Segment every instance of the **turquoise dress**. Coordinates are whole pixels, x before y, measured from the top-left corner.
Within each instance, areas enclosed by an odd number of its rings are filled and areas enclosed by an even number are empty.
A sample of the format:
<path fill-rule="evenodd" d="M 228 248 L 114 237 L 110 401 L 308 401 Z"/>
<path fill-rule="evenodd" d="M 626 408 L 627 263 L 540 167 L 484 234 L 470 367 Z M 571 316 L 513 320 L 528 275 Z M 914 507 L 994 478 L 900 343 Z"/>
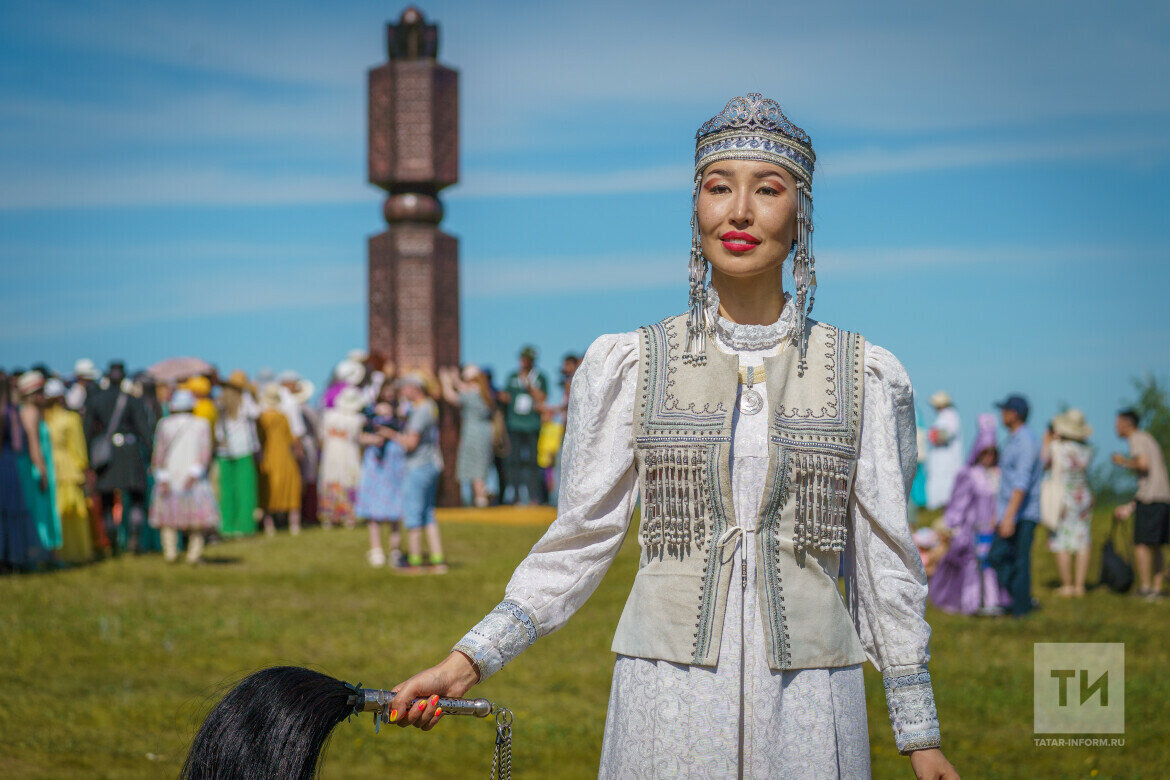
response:
<path fill-rule="evenodd" d="M 46 552 L 58 549 L 62 546 L 62 536 L 60 520 L 57 514 L 55 497 L 56 485 L 53 464 L 52 449 L 47 426 L 42 419 L 39 423 L 38 431 L 43 458 L 48 472 L 47 476 L 48 490 L 43 492 L 40 488 L 40 472 L 32 462 L 27 446 L 17 455 L 17 466 L 26 507 L 32 520 L 40 546 Z"/>

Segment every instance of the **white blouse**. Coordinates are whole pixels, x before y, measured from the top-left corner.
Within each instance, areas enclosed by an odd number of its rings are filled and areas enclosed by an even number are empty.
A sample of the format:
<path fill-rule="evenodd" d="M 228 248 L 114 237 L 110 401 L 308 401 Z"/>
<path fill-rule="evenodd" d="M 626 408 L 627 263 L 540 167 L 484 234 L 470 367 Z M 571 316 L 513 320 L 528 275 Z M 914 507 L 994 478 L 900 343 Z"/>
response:
<path fill-rule="evenodd" d="M 637 332 L 601 336 L 591 345 L 575 375 L 562 456 L 561 488 L 557 519 L 516 570 L 507 587 L 505 600 L 455 646 L 475 661 L 484 680 L 538 639 L 560 628 L 595 590 L 623 543 L 638 495 L 633 430 L 639 348 Z M 916 427 L 911 383 L 902 365 L 889 351 L 867 342 L 860 456 L 850 504 L 852 531 L 842 559 L 847 603 L 867 658 L 884 674 L 896 741 L 901 751 L 937 743 L 938 727 L 926 668 L 931 630 L 925 620 L 926 576 L 907 523 L 906 499 L 917 464 Z M 745 684 L 740 665 L 761 685 L 789 686 L 797 672 L 770 672 L 764 659 L 763 621 L 755 601 L 754 544 L 746 544 L 736 554 L 736 566 L 747 566 L 750 580 L 745 599 L 730 593 L 717 670 L 662 664 L 671 668 L 708 674 L 723 680 L 710 687 L 688 678 L 689 695 L 706 689 L 714 699 L 739 701 L 745 693 L 779 711 L 780 692 Z M 738 511 L 735 524 L 751 533 L 767 472 L 767 411 L 733 417 L 732 484 Z M 716 318 L 716 346 L 739 355 L 742 366 L 762 365 L 764 356 L 777 353 L 795 325 L 793 307 L 787 302 L 779 321 L 769 326 L 743 326 Z M 813 695 L 795 706 L 828 708 L 830 728 L 835 701 L 840 719 L 840 689 L 849 688 L 864 725 L 864 695 L 858 667 L 845 667 L 857 672 L 856 679 L 833 682 L 823 672 Z M 629 724 L 616 723 L 611 712 L 603 752 L 602 775 L 637 770 L 624 761 L 648 750 L 647 744 L 617 748 L 618 740 L 629 743 Z M 657 661 L 618 657 L 611 706 L 639 699 L 620 687 L 638 679 L 660 686 L 669 681 L 636 666 Z M 767 765 L 744 757 L 744 730 L 751 736 L 753 723 L 739 728 L 740 759 L 764 772 Z M 861 725 L 862 755 L 845 752 L 868 767 L 868 741 Z M 755 720 L 779 723 L 786 719 L 765 710 Z M 834 757 L 839 770 L 845 757 L 839 744 Z M 740 572 L 732 574 L 732 591 L 739 591 Z M 899 690 L 890 680 L 912 683 Z M 741 657 L 741 643 L 753 652 Z"/>

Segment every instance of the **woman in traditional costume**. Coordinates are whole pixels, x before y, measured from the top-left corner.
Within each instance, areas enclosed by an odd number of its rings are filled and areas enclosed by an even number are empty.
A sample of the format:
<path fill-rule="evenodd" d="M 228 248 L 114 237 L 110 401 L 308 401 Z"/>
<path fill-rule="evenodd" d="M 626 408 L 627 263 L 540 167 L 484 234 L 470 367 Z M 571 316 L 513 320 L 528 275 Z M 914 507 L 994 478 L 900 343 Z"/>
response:
<path fill-rule="evenodd" d="M 363 392 L 355 386 L 347 386 L 334 397 L 332 408 L 328 408 L 322 416 L 322 443 L 319 475 L 318 516 L 322 526 L 327 528 L 341 523 L 350 528 L 355 525 L 354 505 L 356 488 L 360 480 L 361 466 L 361 452 L 358 438 L 365 424 L 365 418 L 360 411 L 365 407 Z"/>
<path fill-rule="evenodd" d="M 220 523 L 219 507 L 209 481 L 208 473 L 212 459 L 212 426 L 204 416 L 196 414 L 197 399 L 189 389 L 179 389 L 172 396 L 169 415 L 159 420 L 156 428 L 152 458 L 152 468 L 155 484 L 151 499 L 149 522 L 152 528 L 160 529 L 164 556 L 167 561 L 177 561 L 180 531 L 187 534 L 187 562 L 194 564 L 201 562 L 206 534 L 218 528 Z"/>
<path fill-rule="evenodd" d="M 281 407 L 283 399 L 279 387 L 270 383 L 261 392 L 261 402 L 263 409 L 257 421 L 262 450 L 262 455 L 259 469 L 263 485 L 264 526 L 266 534 L 273 535 L 276 529 L 275 516 L 287 517 L 290 534 L 299 534 L 301 527 L 300 515 L 302 494 L 301 472 L 295 455 L 296 443 L 287 417 Z"/>
<path fill-rule="evenodd" d="M 591 345 L 572 383 L 558 517 L 514 573 L 503 601 L 462 639 L 444 661 L 398 685 L 391 718 L 427 729 L 437 720 L 435 703 L 406 711 L 411 698 L 435 693 L 458 696 L 500 669 L 539 638 L 561 627 L 592 593 L 622 545 L 635 503 L 641 497 L 639 570 L 613 640 L 616 659 L 600 767 L 602 777 L 652 776 L 865 777 L 871 772 L 862 664 L 867 657 L 881 670 L 896 744 L 921 778 L 958 777 L 943 755 L 927 662 L 930 630 L 924 619 L 926 577 L 906 522 L 906 499 L 916 460 L 914 405 L 910 380 L 895 356 L 858 335 L 810 319 L 816 282 L 811 245 L 813 151 L 808 135 L 786 119 L 778 104 L 755 93 L 733 100 L 697 133 L 689 311 L 628 333 L 602 336 Z M 782 291 L 782 263 L 793 252 L 793 294 Z M 838 571 L 845 575 L 845 597 L 838 589 Z"/>
<path fill-rule="evenodd" d="M 27 457 L 27 441 L 14 392 L 15 378 L 0 371 L 0 570 L 26 571 L 34 568 L 40 557 L 41 551 L 34 523 L 25 500 L 21 461 Z"/>
<path fill-rule="evenodd" d="M 81 415 L 68 408 L 65 402 L 66 387 L 59 379 L 51 378 L 46 383 L 44 393 L 46 401 L 44 417 L 50 438 L 56 488 L 56 506 L 61 525 L 62 547 L 60 553 L 61 560 L 70 563 L 85 563 L 93 558 L 93 545 L 85 487 L 89 460 Z"/>
<path fill-rule="evenodd" d="M 22 400 L 19 409 L 19 416 L 23 427 L 25 450 L 18 458 L 18 466 L 24 499 L 32 519 L 43 556 L 53 562 L 61 545 L 61 527 L 56 508 L 56 484 L 50 435 L 43 416 L 43 389 L 46 379 L 40 372 L 33 370 L 22 374 L 17 381 L 17 388 Z"/>
<path fill-rule="evenodd" d="M 256 532 L 257 484 L 256 455 L 261 447 L 254 417 L 255 402 L 245 395 L 249 390 L 246 374 L 242 371 L 233 371 L 226 381 L 221 383 L 220 408 L 215 428 L 216 456 L 219 472 L 219 491 L 222 520 L 222 536 L 229 538 L 250 536 Z"/>
<path fill-rule="evenodd" d="M 994 571 L 986 566 L 986 556 L 996 520 L 996 504 L 1000 477 L 997 465 L 996 420 L 992 414 L 981 414 L 978 419 L 978 432 L 966 465 L 958 472 L 943 518 L 949 537 L 947 550 L 930 580 L 930 598 L 935 605 L 945 611 L 965 614 L 994 613 L 1011 600 L 1000 591 Z"/>
<path fill-rule="evenodd" d="M 1052 419 L 1050 433 L 1046 434 L 1043 458 L 1054 484 L 1052 490 L 1055 500 L 1052 509 L 1056 522 L 1049 539 L 1049 548 L 1054 553 L 1062 584 L 1057 594 L 1067 597 L 1084 597 L 1090 554 L 1090 524 L 1094 499 L 1088 481 L 1087 472 L 1093 458 L 1093 449 L 1087 442 L 1093 431 L 1081 410 L 1072 408 Z"/>
<path fill-rule="evenodd" d="M 492 414 L 495 404 L 487 376 L 475 364 L 467 364 L 460 373 L 454 368 L 440 369 L 439 374 L 443 399 L 460 410 L 459 441 L 456 462 L 456 481 L 462 486 L 469 485 L 475 507 L 485 507 L 489 505 L 487 477 L 492 458 Z"/>
<path fill-rule="evenodd" d="M 364 447 L 354 512 L 359 519 L 367 521 L 370 544 L 366 561 L 372 566 L 382 566 L 389 562 L 394 568 L 403 565 L 400 524 L 403 514 L 403 485 L 405 474 L 405 453 L 400 445 L 390 440 L 390 434 L 402 429 L 402 422 L 397 415 L 397 393 L 393 382 L 385 382 L 380 386 L 375 403 L 365 410 L 365 425 L 359 436 L 359 443 Z M 385 526 L 388 530 L 390 554 L 388 559 L 382 540 L 382 530 Z"/>
<path fill-rule="evenodd" d="M 947 391 L 938 391 L 931 396 L 930 403 L 936 411 L 935 423 L 928 431 L 927 475 L 925 488 L 927 508 L 932 510 L 944 508 L 951 495 L 956 477 L 963 464 L 961 429 L 961 419 Z"/>

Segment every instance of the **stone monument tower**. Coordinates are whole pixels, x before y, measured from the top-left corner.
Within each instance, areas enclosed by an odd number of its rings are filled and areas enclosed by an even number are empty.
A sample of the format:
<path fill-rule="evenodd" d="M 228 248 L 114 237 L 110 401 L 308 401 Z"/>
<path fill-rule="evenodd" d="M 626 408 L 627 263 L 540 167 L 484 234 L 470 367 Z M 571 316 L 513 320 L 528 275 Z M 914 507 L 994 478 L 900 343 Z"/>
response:
<path fill-rule="evenodd" d="M 383 209 L 388 228 L 369 239 L 368 326 L 369 349 L 393 359 L 401 370 L 422 369 L 435 373 L 441 367 L 460 364 L 458 261 L 458 240 L 438 229 L 444 213 L 437 193 L 458 181 L 458 72 L 438 64 L 438 26 L 427 22 L 413 5 L 403 12 L 398 22 L 387 24 L 388 62 L 369 71 L 368 180 L 388 193 Z M 442 448 L 446 467 L 440 489 L 440 502 L 446 505 L 458 503 L 458 488 L 453 477 L 458 434 L 455 410 L 441 403 Z"/>

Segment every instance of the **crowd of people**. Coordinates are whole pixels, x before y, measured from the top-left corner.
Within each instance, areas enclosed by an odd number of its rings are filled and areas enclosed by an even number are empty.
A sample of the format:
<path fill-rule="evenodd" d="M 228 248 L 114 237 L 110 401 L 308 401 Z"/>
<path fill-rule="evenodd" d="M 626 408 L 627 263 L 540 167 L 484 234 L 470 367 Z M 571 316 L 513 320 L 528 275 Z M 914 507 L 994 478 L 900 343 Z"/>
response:
<path fill-rule="evenodd" d="M 997 441 L 996 415 L 978 414 L 976 440 L 967 453 L 963 453 L 961 420 L 948 393 L 939 392 L 929 399 L 937 414 L 932 427 L 920 427 L 919 468 L 911 494 L 914 507 L 943 510 L 936 523 L 916 529 L 915 538 L 928 573 L 931 601 L 942 610 L 964 614 L 1025 616 L 1035 608 L 1031 579 L 1032 548 L 1037 526 L 1044 526 L 1061 581 L 1057 595 L 1077 599 L 1085 595 L 1091 547 L 1090 529 L 1094 500 L 1088 477 L 1094 453 L 1090 440 L 1093 432 L 1082 411 L 1072 407 L 1052 418 L 1040 437 L 1029 424 L 1030 405 L 1023 396 L 1013 394 L 997 405 L 1007 435 L 1001 446 Z M 1137 489 L 1134 500 L 1117 508 L 1115 520 L 1133 519 L 1133 538 L 1139 597 L 1153 600 L 1163 598 L 1163 547 L 1170 542 L 1170 481 L 1160 444 L 1147 432 L 1140 429 L 1137 411 L 1128 408 L 1117 413 L 1116 434 L 1128 444 L 1129 453 L 1113 453 L 1111 462 L 1137 475 Z"/>
<path fill-rule="evenodd" d="M 368 564 L 441 574 L 447 567 L 434 511 L 444 463 L 440 443 L 440 403 L 449 404 L 458 414 L 458 450 L 453 472 L 466 502 L 480 508 L 495 503 L 539 504 L 555 501 L 559 454 L 570 382 L 579 360 L 570 354 L 561 364 L 562 401 L 551 403 L 547 376 L 536 368 L 536 350 L 526 346 L 501 390 L 494 388 L 490 371 L 471 364 L 440 369 L 436 377 L 422 370 L 399 371 L 392 362 L 356 349 L 338 364 L 318 399 L 314 385 L 293 372 L 248 374 L 238 369 L 224 378 L 210 365 L 193 375 L 164 378 L 145 371 L 128 376 L 123 362 L 112 362 L 103 376 L 89 359 L 79 360 L 68 377 L 42 366 L 0 373 L 0 571 L 29 571 L 88 562 L 102 556 L 160 551 L 168 561 L 201 562 L 208 539 L 231 539 L 285 529 L 295 536 L 309 523 L 327 528 L 369 526 Z"/>

